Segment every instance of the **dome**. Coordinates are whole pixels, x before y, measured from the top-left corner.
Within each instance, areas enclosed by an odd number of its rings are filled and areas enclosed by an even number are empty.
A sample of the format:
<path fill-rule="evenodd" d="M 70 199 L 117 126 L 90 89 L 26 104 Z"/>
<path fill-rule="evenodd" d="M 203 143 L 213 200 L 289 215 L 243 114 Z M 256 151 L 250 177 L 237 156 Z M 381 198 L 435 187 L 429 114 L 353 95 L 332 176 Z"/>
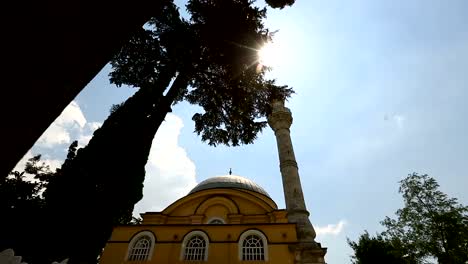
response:
<path fill-rule="evenodd" d="M 208 189 L 223 188 L 234 188 L 243 189 L 256 192 L 264 195 L 270 197 L 268 193 L 264 189 L 254 182 L 250 180 L 240 176 L 234 175 L 225 175 L 223 176 L 216 176 L 205 180 L 201 182 L 190 191 L 189 194 Z"/>

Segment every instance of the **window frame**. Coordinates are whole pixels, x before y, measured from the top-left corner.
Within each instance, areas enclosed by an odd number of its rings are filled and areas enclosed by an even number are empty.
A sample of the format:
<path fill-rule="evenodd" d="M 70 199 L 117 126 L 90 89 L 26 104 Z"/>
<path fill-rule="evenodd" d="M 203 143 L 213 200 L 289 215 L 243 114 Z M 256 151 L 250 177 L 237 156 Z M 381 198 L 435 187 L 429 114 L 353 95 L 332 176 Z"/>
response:
<path fill-rule="evenodd" d="M 154 252 L 154 248 L 156 243 L 156 239 L 154 234 L 150 231 L 142 231 L 137 233 L 136 233 L 130 241 L 128 246 L 126 255 L 125 260 L 129 262 L 142 261 L 151 261 Z M 150 239 L 151 244 L 149 248 L 148 254 L 146 260 L 130 260 L 131 254 L 134 247 L 139 240 L 144 236 L 148 236 Z"/>
<path fill-rule="evenodd" d="M 266 262 L 269 260 L 268 243 L 267 237 L 261 231 L 253 229 L 251 229 L 243 232 L 239 238 L 238 243 L 238 255 L 239 261 L 244 262 L 255 262 L 253 261 L 260 262 Z M 263 249 L 264 259 L 262 260 L 244 260 L 243 257 L 243 244 L 246 238 L 252 235 L 253 235 L 257 236 L 262 240 L 263 244 Z"/>
<path fill-rule="evenodd" d="M 223 223 L 220 223 L 222 224 L 226 224 L 225 220 L 223 218 L 217 217 L 213 217 L 209 219 L 208 220 L 206 223 L 206 224 L 215 225 L 220 225 L 220 224 L 216 224 L 210 223 L 217 220 Z"/>
<path fill-rule="evenodd" d="M 198 230 L 194 230 L 196 231 L 192 231 L 185 235 L 181 247 L 180 257 L 180 261 L 192 262 L 199 261 L 208 261 L 209 249 L 209 245 L 210 241 L 208 236 L 205 232 Z M 199 236 L 203 238 L 205 242 L 205 249 L 204 256 L 202 260 L 187 260 L 185 259 L 186 253 L 186 249 L 187 245 L 194 236 Z"/>

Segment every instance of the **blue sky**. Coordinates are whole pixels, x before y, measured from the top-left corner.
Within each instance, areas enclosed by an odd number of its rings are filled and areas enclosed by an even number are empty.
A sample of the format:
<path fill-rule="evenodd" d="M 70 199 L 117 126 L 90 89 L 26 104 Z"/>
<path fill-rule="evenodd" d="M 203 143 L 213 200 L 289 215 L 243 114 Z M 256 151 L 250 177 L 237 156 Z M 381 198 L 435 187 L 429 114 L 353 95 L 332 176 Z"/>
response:
<path fill-rule="evenodd" d="M 328 249 L 327 263 L 350 263 L 351 249 L 347 246 L 346 238 L 356 239 L 365 229 L 372 233 L 383 230 L 379 223 L 385 216 L 390 216 L 403 205 L 398 191 L 398 182 L 411 172 L 427 173 L 436 179 L 444 192 L 468 205 L 468 159 L 467 118 L 468 80 L 468 2 L 463 0 L 438 1 L 368 0 L 339 1 L 297 0 L 295 6 L 279 11 L 270 9 L 266 23 L 271 30 L 279 30 L 274 41 L 278 48 L 279 57 L 270 76 L 277 79 L 278 83 L 293 86 L 297 93 L 286 104 L 293 112 L 294 121 L 291 132 L 306 201 L 313 224 L 319 233 L 317 240 Z M 143 200 L 136 207 L 136 211 L 159 210 L 184 195 L 198 182 L 212 176 L 226 174 L 231 167 L 235 174 L 250 178 L 265 188 L 281 208 L 285 207 L 274 134 L 268 127 L 253 145 L 234 148 L 211 147 L 201 142 L 199 137 L 193 133 L 194 127 L 191 117 L 198 108 L 183 103 L 176 106 L 156 136 L 149 160 Z M 76 138 L 84 145 L 94 130 L 107 117 L 111 105 L 125 100 L 135 90 L 110 86 L 107 76 L 111 67 L 105 67 L 53 124 L 27 155 L 42 153 L 51 165 L 58 166 L 63 159 L 69 143 Z"/>

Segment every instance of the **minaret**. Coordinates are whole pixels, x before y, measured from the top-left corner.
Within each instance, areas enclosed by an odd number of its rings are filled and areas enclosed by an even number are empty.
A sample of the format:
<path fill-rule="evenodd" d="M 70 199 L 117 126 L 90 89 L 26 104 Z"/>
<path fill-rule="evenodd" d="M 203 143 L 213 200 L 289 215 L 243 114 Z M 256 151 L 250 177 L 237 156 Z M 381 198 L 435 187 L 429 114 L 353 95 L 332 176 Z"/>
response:
<path fill-rule="evenodd" d="M 309 213 L 306 208 L 298 170 L 298 166 L 295 158 L 289 129 L 293 120 L 292 115 L 290 110 L 284 106 L 284 101 L 274 101 L 272 105 L 272 111 L 268 118 L 268 123 L 275 133 L 279 155 L 280 167 L 282 178 L 286 207 L 288 214 L 288 221 L 296 224 L 298 241 L 298 245 L 294 248 L 296 255 L 296 263 L 325 263 L 323 258 L 327 249 L 321 248 L 320 244 L 315 242 L 316 233 L 309 219 Z"/>

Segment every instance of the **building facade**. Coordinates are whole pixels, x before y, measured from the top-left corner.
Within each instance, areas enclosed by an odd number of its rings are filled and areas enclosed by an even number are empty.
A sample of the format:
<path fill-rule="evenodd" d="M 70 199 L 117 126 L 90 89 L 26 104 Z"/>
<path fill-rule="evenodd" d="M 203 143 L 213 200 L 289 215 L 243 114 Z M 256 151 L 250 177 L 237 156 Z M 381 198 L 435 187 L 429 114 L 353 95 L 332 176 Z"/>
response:
<path fill-rule="evenodd" d="M 279 210 L 276 204 L 263 189 L 251 181 L 240 176 L 229 175 L 210 178 L 196 186 L 189 194 L 175 202 L 161 212 L 151 212 L 142 214 L 143 221 L 140 225 L 115 227 L 111 237 L 106 246 L 102 255 L 100 263 L 104 264 L 117 263 L 191 263 L 195 262 L 212 263 L 241 263 L 245 261 L 252 263 L 294 263 L 294 254 L 289 250 L 289 246 L 296 243 L 297 239 L 295 224 L 288 223 L 286 210 Z"/>
<path fill-rule="evenodd" d="M 322 248 L 320 243 L 315 242 L 315 231 L 309 219 L 309 213 L 306 208 L 289 130 L 292 123 L 292 116 L 290 110 L 284 106 L 284 102 L 274 102 L 272 106 L 272 113 L 268 119 L 270 125 L 275 132 L 279 154 L 280 167 L 286 205 L 286 209 L 279 209 L 264 189 L 252 181 L 239 176 L 231 175 L 213 177 L 201 182 L 184 197 L 176 201 L 161 212 L 149 212 L 142 214 L 142 224 L 136 225 L 115 227 L 100 259 L 100 264 L 137 263 L 153 263 L 170 264 L 185 263 L 228 264 L 232 263 L 311 264 L 325 263 L 326 248 Z"/>

